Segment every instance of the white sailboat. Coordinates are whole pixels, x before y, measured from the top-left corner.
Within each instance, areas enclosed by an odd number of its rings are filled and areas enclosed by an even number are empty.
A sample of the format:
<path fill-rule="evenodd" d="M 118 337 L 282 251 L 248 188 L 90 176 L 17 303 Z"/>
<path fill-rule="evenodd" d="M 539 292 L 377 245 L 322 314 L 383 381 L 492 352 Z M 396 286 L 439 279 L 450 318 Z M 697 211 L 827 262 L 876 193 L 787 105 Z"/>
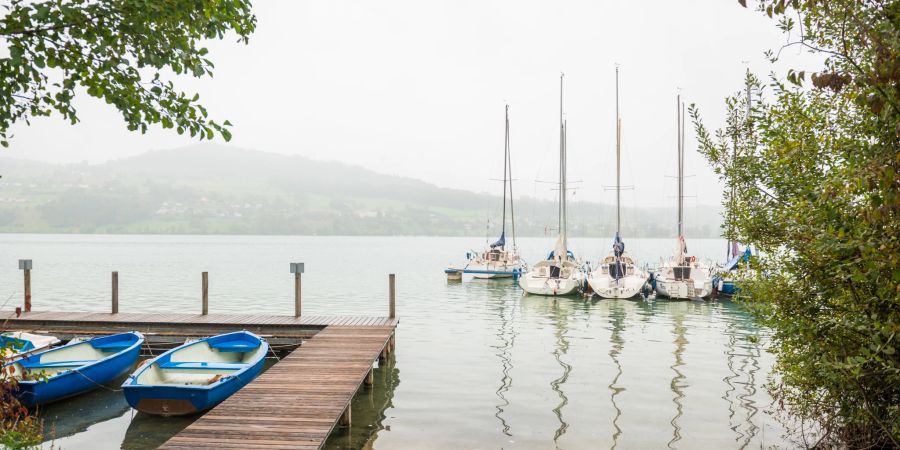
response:
<path fill-rule="evenodd" d="M 700 261 L 694 256 L 689 256 L 683 233 L 684 161 L 684 106 L 678 95 L 678 101 L 678 205 L 678 236 L 674 254 L 662 262 L 655 275 L 656 289 L 658 295 L 675 299 L 696 299 L 708 297 L 712 291 L 711 270 L 711 265 Z"/>
<path fill-rule="evenodd" d="M 649 274 L 640 268 L 629 253 L 625 251 L 625 245 L 621 238 L 620 231 L 621 216 L 620 212 L 621 182 L 620 172 L 621 140 L 621 120 L 619 114 L 618 89 L 618 66 L 616 72 L 616 212 L 616 232 L 611 251 L 601 260 L 595 270 L 588 275 L 588 283 L 593 291 L 603 298 L 631 298 L 639 294 L 649 278 Z"/>
<path fill-rule="evenodd" d="M 556 296 L 572 294 L 583 285 L 585 275 L 582 269 L 582 265 L 568 248 L 566 232 L 567 227 L 566 220 L 567 213 L 566 206 L 567 188 L 566 181 L 566 124 L 563 118 L 563 74 L 560 78 L 560 160 L 559 183 L 559 234 L 555 246 L 546 259 L 535 263 L 519 280 L 520 287 L 527 293 L 539 295 Z"/>
<path fill-rule="evenodd" d="M 505 107 L 505 135 L 503 187 L 503 205 L 502 230 L 499 239 L 480 252 L 469 252 L 466 267 L 460 271 L 472 275 L 476 278 L 499 278 L 518 277 L 522 270 L 522 262 L 519 256 L 515 241 L 515 225 L 512 186 L 511 161 L 509 127 L 509 105 Z M 507 191 L 509 195 L 509 205 L 512 236 L 512 246 L 508 250 L 506 241 L 507 207 Z"/>

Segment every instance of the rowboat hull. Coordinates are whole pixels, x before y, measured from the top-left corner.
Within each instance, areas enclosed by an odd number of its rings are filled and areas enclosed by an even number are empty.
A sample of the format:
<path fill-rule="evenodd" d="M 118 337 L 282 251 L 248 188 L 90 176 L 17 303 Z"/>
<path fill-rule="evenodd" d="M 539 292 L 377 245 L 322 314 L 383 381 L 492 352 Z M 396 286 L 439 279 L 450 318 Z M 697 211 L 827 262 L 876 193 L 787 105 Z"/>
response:
<path fill-rule="evenodd" d="M 269 345 L 259 337 L 247 332 L 237 332 L 212 337 L 189 343 L 169 351 L 151 360 L 132 374 L 122 387 L 127 401 L 132 407 L 144 413 L 166 416 L 173 416 L 194 414 L 210 409 L 235 393 L 258 376 L 263 369 Z"/>
<path fill-rule="evenodd" d="M 212 408 L 232 395 L 258 376 L 264 366 L 264 359 L 239 377 L 232 377 L 210 389 L 205 389 L 201 387 L 181 386 L 133 386 L 123 389 L 128 403 L 137 410 L 145 413 L 164 416 L 175 416 L 196 414 Z"/>
<path fill-rule="evenodd" d="M 97 388 L 109 383 L 129 372 L 136 362 L 144 339 L 140 333 L 131 332 L 93 339 L 41 352 L 11 363 L 3 367 L 12 367 L 14 377 L 23 376 L 27 373 L 36 374 L 43 372 L 47 378 L 36 380 L 19 380 L 16 386 L 15 395 L 23 405 L 29 407 L 52 402 L 77 395 Z M 94 356 L 98 359 L 67 360 L 64 358 L 84 357 Z"/>

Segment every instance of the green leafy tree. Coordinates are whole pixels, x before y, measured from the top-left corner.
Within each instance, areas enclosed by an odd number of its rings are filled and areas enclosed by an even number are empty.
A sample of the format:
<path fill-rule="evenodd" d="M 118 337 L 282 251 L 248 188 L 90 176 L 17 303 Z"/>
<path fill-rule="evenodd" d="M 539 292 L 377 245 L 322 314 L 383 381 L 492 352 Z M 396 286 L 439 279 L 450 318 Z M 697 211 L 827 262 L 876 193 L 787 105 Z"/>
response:
<path fill-rule="evenodd" d="M 0 0 L 0 98 L 0 146 L 9 147 L 10 127 L 19 120 L 29 124 L 31 118 L 57 113 L 74 124 L 79 120 L 73 101 L 77 93 L 85 92 L 110 104 L 120 111 L 129 130 L 146 132 L 150 125 L 156 124 L 204 139 L 212 139 L 217 132 L 226 140 L 230 140 L 229 123 L 211 120 L 196 94 L 191 96 L 177 89 L 169 78 L 184 75 L 198 77 L 211 76 L 214 67 L 202 42 L 232 35 L 245 44 L 257 24 L 248 0 Z M 41 442 L 41 425 L 13 397 L 14 383 L 0 373 L 0 446 L 7 448 L 32 448 Z"/>
<path fill-rule="evenodd" d="M 724 200 L 726 237 L 758 246 L 762 255 L 744 284 L 741 297 L 773 331 L 772 350 L 778 358 L 770 388 L 786 417 L 791 418 L 806 447 L 900 448 L 900 248 L 900 30 L 900 2 L 844 0 L 758 1 L 758 10 L 775 20 L 789 38 L 785 47 L 767 54 L 774 62 L 783 48 L 800 46 L 825 57 L 822 69 L 812 75 L 791 69 L 783 79 L 773 75 L 767 86 L 748 72 L 745 89 L 726 100 L 728 113 L 725 125 L 713 133 L 705 127 L 696 108 L 691 109 L 702 152 L 728 187 Z"/>
<path fill-rule="evenodd" d="M 0 48 L 6 48 L 9 54 L 0 56 L 0 145 L 8 147 L 9 129 L 16 122 L 57 113 L 74 124 L 79 120 L 73 101 L 77 93 L 83 91 L 112 105 L 120 111 L 128 129 L 145 132 L 153 123 L 204 139 L 212 139 L 217 132 L 226 140 L 230 139 L 228 120 L 220 123 L 208 118 L 207 111 L 198 101 L 199 95 L 189 95 L 179 90 L 167 76 L 187 75 L 197 77 L 211 76 L 214 67 L 202 42 L 232 35 L 245 44 L 257 25 L 249 0 L 0 0 L 0 7 L 5 13 L 0 20 Z"/>

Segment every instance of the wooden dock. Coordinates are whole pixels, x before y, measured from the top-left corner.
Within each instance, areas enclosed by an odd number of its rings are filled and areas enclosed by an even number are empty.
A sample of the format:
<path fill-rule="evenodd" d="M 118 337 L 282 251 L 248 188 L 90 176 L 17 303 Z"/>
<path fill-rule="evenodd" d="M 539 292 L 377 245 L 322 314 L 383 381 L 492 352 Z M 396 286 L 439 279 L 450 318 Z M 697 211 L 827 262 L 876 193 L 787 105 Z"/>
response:
<path fill-rule="evenodd" d="M 391 351 L 394 326 L 328 326 L 243 389 L 207 413 L 163 445 L 164 449 L 320 449 L 337 424 L 349 424 L 351 418 L 350 401 L 362 385 L 371 385 L 375 360 Z"/>
<path fill-rule="evenodd" d="M 180 343 L 186 337 L 199 337 L 240 330 L 252 331 L 272 341 L 294 342 L 298 347 L 237 393 L 211 410 L 164 444 L 162 448 L 175 449 L 320 449 L 337 425 L 349 425 L 351 419 L 350 402 L 361 387 L 372 384 L 374 362 L 389 356 L 394 346 L 394 333 L 399 319 L 388 317 L 341 316 L 300 316 L 208 314 L 146 313 L 48 312 L 31 311 L 19 314 L 6 311 L 0 313 L 0 329 L 54 334 L 61 338 L 135 330 L 144 333 L 148 341 Z"/>
<path fill-rule="evenodd" d="M 14 311 L 0 311 L 0 330 L 52 334 L 65 341 L 78 336 L 138 331 L 144 334 L 146 350 L 152 350 L 151 344 L 180 345 L 184 340 L 243 330 L 252 332 L 266 339 L 273 350 L 279 345 L 291 352 L 252 382 L 201 417 L 162 446 L 169 449 L 321 449 L 336 426 L 351 424 L 351 400 L 362 386 L 372 386 L 375 360 L 386 360 L 393 351 L 396 325 L 395 274 L 389 274 L 388 317 L 348 316 L 301 316 L 301 275 L 304 263 L 290 263 L 295 282 L 294 316 L 259 314 L 208 314 L 208 272 L 202 272 L 201 314 L 169 313 L 119 313 L 118 272 L 112 272 L 111 313 L 94 312 L 32 311 L 31 276 L 32 260 L 20 260 L 19 266 L 24 272 L 24 303 Z"/>

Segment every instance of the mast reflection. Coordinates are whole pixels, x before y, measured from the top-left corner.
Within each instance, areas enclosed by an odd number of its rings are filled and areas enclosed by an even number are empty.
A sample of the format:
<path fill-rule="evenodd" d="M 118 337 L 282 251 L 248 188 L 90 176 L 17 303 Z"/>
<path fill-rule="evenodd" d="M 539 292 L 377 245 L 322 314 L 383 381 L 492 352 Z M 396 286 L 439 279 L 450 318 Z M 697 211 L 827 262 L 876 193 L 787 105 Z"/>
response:
<path fill-rule="evenodd" d="M 568 398 L 562 389 L 570 374 L 572 366 L 563 361 L 562 356 L 567 354 L 569 347 L 569 343 L 567 338 L 568 328 L 568 319 L 561 309 L 559 299 L 553 299 L 553 322 L 555 330 L 554 334 L 556 338 L 556 347 L 552 353 L 563 371 L 560 377 L 554 380 L 550 383 L 551 387 L 559 396 L 560 402 L 553 410 L 560 424 L 554 434 L 554 443 L 558 445 L 558 440 L 567 432 L 568 425 L 563 418 L 562 411 L 564 407 L 568 404 Z"/>
<path fill-rule="evenodd" d="M 623 430 L 617 425 L 622 413 L 615 399 L 626 388 L 618 386 L 618 382 L 623 372 L 619 358 L 624 346 L 624 340 L 621 335 L 622 330 L 624 329 L 625 313 L 620 301 L 611 301 L 610 320 L 611 328 L 610 341 L 611 345 L 609 355 L 616 367 L 617 372 L 607 388 L 611 391 L 610 399 L 615 411 L 613 422 L 614 433 L 612 437 L 613 443 L 611 448 L 615 449 Z"/>
<path fill-rule="evenodd" d="M 517 334 L 514 327 L 516 312 L 516 302 L 510 307 L 509 302 L 505 297 L 500 304 L 498 311 L 500 320 L 498 330 L 496 334 L 499 340 L 499 344 L 492 347 L 497 351 L 496 356 L 500 357 L 501 367 L 500 385 L 495 393 L 500 402 L 495 406 L 496 411 L 494 415 L 501 424 L 502 432 L 507 436 L 512 436 L 511 427 L 504 416 L 505 408 L 509 406 L 510 401 L 504 396 L 512 386 L 512 379 L 510 372 L 513 367 L 511 353 Z M 507 317 L 507 309 L 511 310 Z"/>
<path fill-rule="evenodd" d="M 683 406 L 682 401 L 684 397 L 683 389 L 687 386 L 683 384 L 685 377 L 679 368 L 684 366 L 683 355 L 686 346 L 689 342 L 686 338 L 686 328 L 684 325 L 684 314 L 682 310 L 674 315 L 674 326 L 673 331 L 675 347 L 674 354 L 674 363 L 670 368 L 675 373 L 669 386 L 674 395 L 673 399 L 676 409 L 676 413 L 670 422 L 673 428 L 673 437 L 668 443 L 668 448 L 675 449 L 674 444 L 681 439 L 681 428 L 677 421 L 683 414 Z"/>

